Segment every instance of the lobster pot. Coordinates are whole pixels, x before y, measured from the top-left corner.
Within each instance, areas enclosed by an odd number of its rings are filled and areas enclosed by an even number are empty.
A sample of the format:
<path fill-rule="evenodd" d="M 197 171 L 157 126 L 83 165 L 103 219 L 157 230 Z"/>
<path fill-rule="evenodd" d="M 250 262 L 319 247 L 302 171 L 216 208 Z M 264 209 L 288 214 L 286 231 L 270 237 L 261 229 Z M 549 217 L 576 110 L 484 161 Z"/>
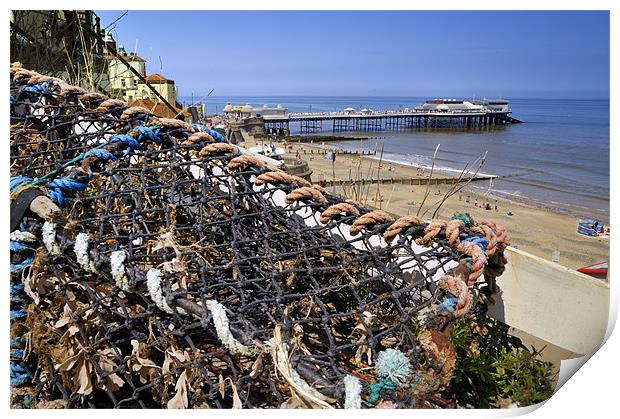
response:
<path fill-rule="evenodd" d="M 40 406 L 53 403 L 66 407 L 119 408 L 178 408 L 377 407 L 417 407 L 450 384 L 456 355 L 446 335 L 459 317 L 484 313 L 486 297 L 499 290 L 494 280 L 503 272 L 507 237 L 502 226 L 461 215 L 451 220 L 424 221 L 416 217 L 398 218 L 331 194 L 302 178 L 266 166 L 206 126 L 157 117 L 144 108 L 127 108 L 127 104 L 18 67 L 11 67 L 11 380 L 16 398 L 26 394 Z"/>

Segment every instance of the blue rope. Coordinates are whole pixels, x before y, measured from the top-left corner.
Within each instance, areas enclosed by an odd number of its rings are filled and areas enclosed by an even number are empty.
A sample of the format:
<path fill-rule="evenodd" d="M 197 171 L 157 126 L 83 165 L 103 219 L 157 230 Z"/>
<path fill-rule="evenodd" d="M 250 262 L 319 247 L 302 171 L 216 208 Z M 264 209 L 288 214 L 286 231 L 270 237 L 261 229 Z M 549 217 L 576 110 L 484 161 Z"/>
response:
<path fill-rule="evenodd" d="M 158 135 L 162 127 L 156 125 L 151 127 L 140 125 L 133 130 L 138 133 L 138 138 L 136 139 L 126 134 L 116 134 L 108 143 L 102 143 L 90 150 L 81 154 L 65 164 L 60 168 L 56 169 L 44 176 L 33 179 L 21 176 L 12 177 L 10 183 L 11 193 L 19 186 L 25 183 L 34 185 L 39 183 L 47 178 L 59 173 L 70 165 L 88 157 L 95 157 L 102 161 L 116 160 L 116 156 L 109 151 L 102 148 L 106 145 L 120 142 L 127 147 L 122 156 L 128 155 L 131 151 L 140 147 L 140 140 L 144 138 L 155 142 L 159 144 L 162 141 Z M 48 184 L 48 196 L 61 207 L 65 206 L 67 202 L 62 191 L 84 191 L 87 187 L 87 183 L 78 181 L 69 177 L 54 179 Z"/>
<path fill-rule="evenodd" d="M 225 138 L 218 132 L 207 127 L 201 124 L 195 123 L 191 125 L 193 127 L 208 134 L 213 137 L 216 141 L 221 142 L 226 142 Z"/>
<path fill-rule="evenodd" d="M 67 204 L 63 194 L 63 190 L 68 191 L 81 191 L 87 188 L 87 184 L 82 182 L 77 181 L 68 177 L 65 177 L 52 180 L 49 185 L 48 196 L 60 206 L 63 207 Z"/>
<path fill-rule="evenodd" d="M 113 136 L 109 144 L 120 143 L 128 147 L 123 153 L 123 157 L 127 156 L 130 152 L 136 149 L 140 149 L 140 143 L 136 139 L 129 135 L 125 134 L 118 134 Z"/>
<path fill-rule="evenodd" d="M 88 186 L 84 183 L 67 177 L 60 178 L 55 179 L 50 182 L 49 187 L 54 189 L 71 190 L 76 190 L 80 191 L 84 190 Z"/>
<path fill-rule="evenodd" d="M 30 93 L 42 94 L 49 93 L 49 89 L 46 86 L 42 85 L 34 85 L 30 86 L 23 87 L 23 91 Z"/>
<path fill-rule="evenodd" d="M 63 207 L 66 205 L 66 201 L 62 193 L 59 189 L 56 189 L 48 191 L 48 196 L 61 207 Z"/>
<path fill-rule="evenodd" d="M 24 268 L 31 264 L 34 260 L 34 258 L 30 257 L 21 262 L 17 264 L 13 264 L 11 263 L 10 267 L 11 273 L 17 273 L 21 272 Z"/>
<path fill-rule="evenodd" d="M 21 290 L 12 288 L 14 287 L 12 284 L 11 288 L 11 292 L 10 301 L 13 304 L 18 304 L 23 302 L 27 297 L 27 296 L 24 291 L 23 293 L 23 287 Z"/>
<path fill-rule="evenodd" d="M 14 176 L 10 178 L 10 192 L 12 192 L 23 183 L 30 182 L 32 181 L 32 178 L 27 177 L 23 176 Z"/>
<path fill-rule="evenodd" d="M 11 372 L 10 377 L 10 386 L 19 386 L 24 385 L 32 381 L 32 375 L 22 364 L 25 353 L 24 345 L 26 339 L 22 336 L 18 336 L 10 339 L 10 368 Z M 27 317 L 27 312 L 23 307 L 23 300 L 28 297 L 25 292 L 25 285 L 20 282 L 10 284 L 10 298 L 11 306 L 18 308 L 10 310 L 10 320 L 15 321 Z M 17 264 L 11 264 L 11 273 L 17 273 L 33 262 L 34 258 L 30 257 Z M 34 250 L 23 244 L 12 240 L 10 240 L 10 252 L 19 252 L 27 249 Z M 21 184 L 26 178 L 22 177 L 21 179 L 11 179 L 12 187 Z M 32 405 L 32 399 L 24 400 L 27 405 Z"/>
<path fill-rule="evenodd" d="M 438 312 L 443 311 L 447 311 L 454 314 L 457 302 L 457 298 L 455 297 L 450 296 L 445 298 L 443 302 L 438 305 L 437 305 L 436 309 Z"/>
<path fill-rule="evenodd" d="M 33 250 L 28 246 L 16 241 L 11 240 L 10 243 L 10 251 L 15 252 L 20 252 L 26 250 Z"/>
<path fill-rule="evenodd" d="M 475 236 L 471 236 L 463 240 L 465 242 L 470 242 L 478 246 L 484 251 L 488 244 L 487 238 Z"/>
<path fill-rule="evenodd" d="M 116 157 L 109 151 L 105 149 L 92 149 L 90 150 L 84 154 L 84 158 L 91 157 L 95 157 L 102 161 L 116 160 Z"/>
<path fill-rule="evenodd" d="M 19 386 L 27 383 L 33 376 L 22 366 L 14 362 L 10 362 L 10 372 L 11 378 L 10 380 L 11 386 Z"/>
<path fill-rule="evenodd" d="M 21 308 L 17 310 L 11 310 L 10 313 L 10 320 L 15 320 L 19 319 L 24 318 L 27 316 L 27 312 L 22 308 Z"/>
<path fill-rule="evenodd" d="M 11 354 L 11 358 L 18 360 L 21 360 L 24 356 L 25 350 L 23 349 L 12 349 L 10 353 Z"/>
<path fill-rule="evenodd" d="M 141 125 L 136 128 L 138 135 L 139 141 L 144 137 L 159 144 L 162 142 L 158 135 L 162 127 L 156 125 L 151 127 L 148 127 Z"/>
<path fill-rule="evenodd" d="M 19 296 L 19 295 L 24 293 L 24 290 L 25 286 L 23 283 L 19 283 L 17 284 L 12 284 L 10 288 L 10 292 L 11 296 Z"/>

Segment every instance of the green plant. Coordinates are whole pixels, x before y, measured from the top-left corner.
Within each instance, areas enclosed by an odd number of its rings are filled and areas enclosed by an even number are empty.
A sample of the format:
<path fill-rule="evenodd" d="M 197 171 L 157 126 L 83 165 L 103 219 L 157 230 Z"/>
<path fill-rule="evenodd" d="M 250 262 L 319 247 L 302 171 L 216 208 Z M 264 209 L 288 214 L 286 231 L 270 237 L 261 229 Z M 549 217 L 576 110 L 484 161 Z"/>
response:
<path fill-rule="evenodd" d="M 549 398 L 553 393 L 551 364 L 537 359 L 537 353 L 532 354 L 519 339 L 508 334 L 508 325 L 489 319 L 476 323 L 472 317 L 464 317 L 455 322 L 450 334 L 451 341 L 457 353 L 457 361 L 449 390 L 456 398 L 459 405 L 480 408 L 498 407 L 500 402 L 507 399 L 520 405 L 525 406 L 541 402 Z"/>
<path fill-rule="evenodd" d="M 520 350 L 513 352 L 506 352 L 504 349 L 492 366 L 493 374 L 498 386 L 498 392 L 500 397 L 510 399 L 522 406 L 526 406 L 542 402 L 548 399 L 553 394 L 551 364 L 537 360 L 528 350 Z"/>

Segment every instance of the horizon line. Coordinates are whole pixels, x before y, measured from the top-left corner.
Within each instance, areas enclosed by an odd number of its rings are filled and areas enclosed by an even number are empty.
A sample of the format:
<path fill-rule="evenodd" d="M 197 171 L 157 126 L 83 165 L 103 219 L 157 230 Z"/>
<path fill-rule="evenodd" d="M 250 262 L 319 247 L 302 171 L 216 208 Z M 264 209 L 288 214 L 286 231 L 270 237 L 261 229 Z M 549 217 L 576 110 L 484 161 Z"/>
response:
<path fill-rule="evenodd" d="M 432 96 L 428 95 L 420 96 L 407 96 L 385 95 L 306 95 L 300 94 L 296 95 L 286 94 L 281 95 L 267 94 L 259 95 L 255 94 L 251 95 L 234 94 L 224 95 L 211 95 L 211 96 L 196 94 L 192 95 L 196 97 L 225 98 L 235 97 L 246 98 L 330 98 L 417 98 L 415 99 L 424 98 L 459 99 L 466 100 L 494 99 L 517 100 L 529 99 L 550 100 L 594 100 L 609 101 L 611 97 L 548 97 L 544 96 L 538 97 L 521 97 L 491 96 L 461 97 L 457 96 Z M 192 94 L 187 95 L 179 95 L 179 98 L 191 98 Z"/>

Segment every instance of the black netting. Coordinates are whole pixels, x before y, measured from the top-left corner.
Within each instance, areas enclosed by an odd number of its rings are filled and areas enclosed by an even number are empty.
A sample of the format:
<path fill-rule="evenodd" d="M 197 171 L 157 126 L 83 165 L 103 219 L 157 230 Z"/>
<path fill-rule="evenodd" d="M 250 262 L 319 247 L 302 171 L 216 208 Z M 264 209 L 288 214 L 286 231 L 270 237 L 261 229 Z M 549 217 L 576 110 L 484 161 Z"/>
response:
<path fill-rule="evenodd" d="M 12 286 L 23 286 L 24 296 L 12 299 L 12 336 L 25 341 L 16 369 L 31 379 L 35 401 L 63 400 L 67 407 L 275 407 L 297 403 L 308 407 L 345 406 L 346 376 L 361 385 L 362 406 L 414 407 L 448 385 L 455 355 L 449 343 L 437 338 L 457 317 L 484 309 L 485 297 L 497 289 L 493 279 L 503 271 L 504 229 L 491 223 L 476 223 L 465 215 L 459 220 L 426 222 L 407 216 L 396 221 L 387 214 L 369 210 L 269 166 L 235 146 L 220 142 L 217 133 L 206 127 L 155 117 L 147 112 L 18 68 L 11 68 L 11 158 L 12 224 L 17 217 L 15 230 L 32 233 L 37 241 L 12 241 Z M 34 201 L 19 205 L 20 197 L 33 190 L 48 213 L 32 210 Z M 389 355 L 397 371 L 391 377 Z"/>

